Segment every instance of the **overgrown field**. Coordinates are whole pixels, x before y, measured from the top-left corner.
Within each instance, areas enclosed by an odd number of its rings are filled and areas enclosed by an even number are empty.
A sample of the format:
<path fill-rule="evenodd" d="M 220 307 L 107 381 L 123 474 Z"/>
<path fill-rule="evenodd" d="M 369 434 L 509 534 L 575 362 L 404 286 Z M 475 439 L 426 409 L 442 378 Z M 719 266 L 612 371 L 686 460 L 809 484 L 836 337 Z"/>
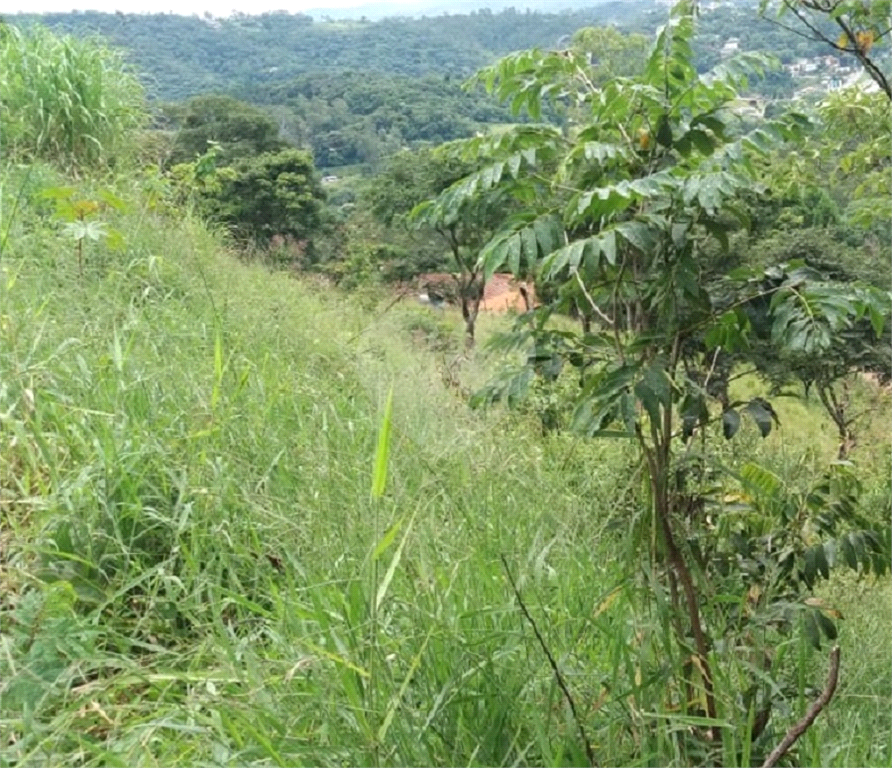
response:
<path fill-rule="evenodd" d="M 39 167 L 6 171 L 2 195 L 0 288 L 0 512 L 2 516 L 2 644 L 0 678 L 3 765 L 577 765 L 587 761 L 583 743 L 548 659 L 510 584 L 509 573 L 570 692 L 599 765 L 688 765 L 684 736 L 701 723 L 669 709 L 662 681 L 665 615 L 632 612 L 634 592 L 649 589 L 646 566 L 629 567 L 625 522 L 640 499 L 642 481 L 622 443 L 542 433 L 534 412 L 470 411 L 463 391 L 485 382 L 501 363 L 481 350 L 460 358 L 461 320 L 371 293 L 345 293 L 239 261 L 212 233 L 186 215 L 165 218 L 151 211 L 151 198 L 133 185 L 114 189 L 128 209 L 102 215 L 124 238 L 117 250 L 63 227 L 39 193 L 60 183 L 53 173 Z M 841 689 L 789 758 L 799 765 L 889 765 L 892 659 L 890 580 L 847 577 L 824 585 L 825 598 L 843 610 Z M 754 426 L 726 447 L 728 463 L 753 454 L 793 483 L 818 474 L 835 453 L 834 433 L 816 406 L 789 400 L 779 409 L 782 427 L 762 442 Z M 865 504 L 875 516 L 889 513 L 889 398 L 866 385 L 858 396 L 876 409 L 852 458 L 863 468 Z M 776 712 L 765 741 L 773 747 L 824 682 L 823 659 L 796 637 L 783 649 L 801 675 L 798 709 Z M 386 486 L 378 498 L 370 491 L 389 391 L 394 392 Z M 747 763 L 750 745 L 722 744 L 726 766 Z M 485 318 L 481 336 L 510 321 Z"/>

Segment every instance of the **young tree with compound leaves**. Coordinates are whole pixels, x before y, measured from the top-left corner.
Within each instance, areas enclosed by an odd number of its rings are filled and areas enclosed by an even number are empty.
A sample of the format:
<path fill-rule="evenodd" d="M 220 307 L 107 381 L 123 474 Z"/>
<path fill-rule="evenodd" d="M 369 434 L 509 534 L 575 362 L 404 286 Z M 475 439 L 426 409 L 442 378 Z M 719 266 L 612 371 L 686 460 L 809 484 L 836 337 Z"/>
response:
<path fill-rule="evenodd" d="M 561 128 L 546 124 L 518 126 L 497 136 L 465 141 L 465 156 L 484 164 L 424 207 L 457 221 L 476 202 L 500 193 L 516 203 L 497 233 L 482 249 L 479 264 L 486 276 L 502 269 L 521 275 L 533 271 L 552 300 L 524 316 L 503 344 L 527 353 L 518 375 L 495 382 L 479 395 L 478 402 L 518 396 L 534 376 L 555 380 L 569 371 L 578 382 L 573 399 L 573 427 L 586 436 L 624 439 L 636 446 L 643 485 L 637 510 L 623 521 L 635 573 L 646 579 L 652 606 L 668 606 L 667 635 L 655 655 L 666 660 L 650 670 L 666 710 L 692 738 L 684 741 L 687 761 L 717 765 L 723 745 L 756 741 L 771 716 L 781 677 L 791 671 L 774 652 L 800 625 L 815 642 L 836 632 L 828 613 L 805 600 L 839 548 L 846 548 L 846 564 L 881 571 L 887 567 L 882 539 L 856 511 L 857 482 L 836 466 L 806 491 L 797 490 L 754 463 L 728 470 L 711 449 L 716 431 L 733 438 L 746 416 L 765 437 L 778 424 L 778 414 L 766 399 L 733 400 L 727 354 L 755 354 L 748 311 L 760 310 L 776 346 L 818 355 L 827 350 L 840 324 L 874 316 L 878 301 L 868 288 L 855 302 L 793 267 L 774 285 L 756 285 L 728 274 L 724 256 L 735 220 L 745 219 L 743 200 L 755 183 L 754 157 L 780 141 L 797 139 L 803 120 L 794 116 L 763 125 L 746 136 L 736 135 L 731 106 L 749 75 L 770 63 L 763 57 L 746 53 L 700 75 L 692 64 L 693 6 L 682 1 L 658 35 L 642 76 L 594 84 L 588 57 L 571 52 L 523 52 L 505 59 L 477 76 L 492 93 L 538 120 L 548 101 L 577 120 Z M 585 312 L 576 332 L 554 318 L 575 306 Z"/>
<path fill-rule="evenodd" d="M 821 283 L 833 296 L 846 295 L 850 305 L 867 299 L 859 282 L 869 283 L 870 312 L 860 319 L 847 310 L 832 312 L 836 329 L 819 355 L 807 346 L 795 350 L 777 346 L 766 323 L 751 338 L 762 350 L 755 358 L 761 371 L 779 386 L 797 381 L 822 404 L 837 429 L 840 459 L 848 459 L 857 442 L 856 424 L 870 413 L 854 404 L 851 395 L 861 374 L 870 373 L 888 381 L 890 340 L 888 287 L 890 283 L 888 210 L 889 206 L 889 174 L 892 169 L 892 147 L 889 140 L 889 101 L 880 90 L 870 93 L 856 87 L 831 93 L 817 106 L 814 125 L 796 146 L 779 147 L 762 166 L 761 178 L 778 200 L 781 215 L 775 218 L 774 229 L 738 245 L 758 253 L 763 267 L 750 277 L 763 286 L 775 285 L 796 261 L 811 271 L 811 283 Z M 822 200 L 836 209 L 833 226 L 821 225 L 813 218 L 824 207 Z M 801 209 L 814 219 L 810 222 L 780 221 L 797 207 L 789 202 L 799 200 Z"/>

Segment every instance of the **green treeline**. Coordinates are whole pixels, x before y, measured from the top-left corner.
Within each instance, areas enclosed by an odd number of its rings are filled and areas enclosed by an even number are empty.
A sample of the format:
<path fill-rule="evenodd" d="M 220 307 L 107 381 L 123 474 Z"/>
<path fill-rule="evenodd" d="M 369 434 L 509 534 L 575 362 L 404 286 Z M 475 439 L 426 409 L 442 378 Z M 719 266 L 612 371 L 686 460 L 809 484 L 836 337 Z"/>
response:
<path fill-rule="evenodd" d="M 273 118 L 284 141 L 312 151 L 318 167 L 364 166 L 373 171 L 381 160 L 404 148 L 468 137 L 488 125 L 515 122 L 507 106 L 461 85 L 473 72 L 515 49 L 567 49 L 581 29 L 611 27 L 623 34 L 651 34 L 664 20 L 664 10 L 639 0 L 554 13 L 480 10 L 469 14 L 380 20 L 318 21 L 307 15 L 278 12 L 254 16 L 239 14 L 226 18 L 88 12 L 7 16 L 9 22 L 24 29 L 35 23 L 80 37 L 99 36 L 121 49 L 152 102 L 164 106 L 204 94 L 228 95 L 263 107 Z M 783 63 L 825 53 L 820 42 L 806 39 L 734 5 L 704 12 L 694 50 L 696 68 L 704 72 L 722 60 L 722 47 L 733 34 L 742 49 L 774 52 Z M 790 97 L 796 84 L 788 73 L 777 69 L 751 87 L 767 97 Z M 642 51 L 631 45 L 617 60 L 639 60 Z M 177 109 L 159 105 L 156 111 L 169 118 Z M 179 127 L 162 118 L 157 127 Z"/>
<path fill-rule="evenodd" d="M 253 100 L 246 91 L 244 98 L 272 108 L 281 119 L 283 132 L 295 143 L 312 147 L 317 164 L 322 168 L 373 162 L 406 146 L 424 142 L 436 144 L 471 135 L 482 125 L 515 121 L 508 107 L 500 105 L 481 91 L 469 92 L 462 90 L 460 80 L 434 75 L 415 77 L 352 70 L 302 75 L 286 83 L 272 84 L 255 92 Z"/>
<path fill-rule="evenodd" d="M 665 10 L 645 1 L 604 3 L 590 9 L 548 13 L 508 10 L 497 13 L 483 10 L 468 14 L 415 18 L 390 18 L 377 21 L 315 21 L 310 16 L 277 12 L 256 16 L 236 15 L 223 19 L 165 15 L 109 14 L 97 12 L 6 16 L 7 21 L 18 26 L 40 23 L 55 31 L 83 36 L 100 35 L 128 52 L 128 58 L 145 82 L 150 97 L 169 102 L 212 91 L 243 94 L 251 100 L 256 93 L 311 73 L 353 71 L 417 78 L 430 75 L 460 81 L 499 57 L 513 51 L 537 47 L 548 49 L 565 47 L 571 36 L 582 27 L 610 25 L 624 32 L 642 32 L 649 35 L 664 22 Z M 763 50 L 777 55 L 783 63 L 826 53 L 820 42 L 807 39 L 756 16 L 751 9 L 728 5 L 703 14 L 695 47 L 697 68 L 704 72 L 718 61 L 723 43 L 730 37 L 739 38 L 741 50 Z"/>
<path fill-rule="evenodd" d="M 546 14 L 509 10 L 498 13 L 481 11 L 467 15 L 446 15 L 421 19 L 393 18 L 375 22 L 350 21 L 318 22 L 305 15 L 280 12 L 254 16 L 238 15 L 223 19 L 163 15 L 108 14 L 93 12 L 6 17 L 15 25 L 38 22 L 54 30 L 81 36 L 96 34 L 129 51 L 130 60 L 145 79 L 150 95 L 161 100 L 177 100 L 214 90 L 230 92 L 281 83 L 311 72 L 352 70 L 416 77 L 432 74 L 462 80 L 484 65 L 510 51 L 535 47 L 555 48 L 581 27 L 614 22 L 624 27 L 626 19 L 651 5 L 637 1 L 633 3 L 613 3 L 588 10 Z"/>

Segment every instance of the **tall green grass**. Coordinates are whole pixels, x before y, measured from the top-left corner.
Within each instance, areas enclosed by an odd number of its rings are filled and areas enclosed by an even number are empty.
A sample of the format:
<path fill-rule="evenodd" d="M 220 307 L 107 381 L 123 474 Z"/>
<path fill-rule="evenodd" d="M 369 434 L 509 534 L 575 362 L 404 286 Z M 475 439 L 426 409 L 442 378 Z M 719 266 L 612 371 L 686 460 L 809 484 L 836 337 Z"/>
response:
<path fill-rule="evenodd" d="M 635 613 L 635 590 L 648 589 L 648 573 L 629 570 L 623 552 L 637 486 L 629 458 L 616 443 L 588 443 L 562 433 L 543 437 L 534 420 L 499 411 L 470 411 L 443 369 L 461 347 L 461 328 L 408 303 L 359 302 L 333 289 L 243 264 L 196 220 L 159 218 L 131 185 L 113 191 L 132 202 L 127 212 L 106 214 L 127 239 L 123 251 L 95 244 L 80 274 L 70 243 L 38 201 L 40 186 L 58 184 L 51 170 L 7 171 L 2 210 L 25 188 L 0 265 L 0 511 L 3 554 L 0 657 L 0 761 L 5 765 L 580 765 L 587 759 L 566 701 L 506 578 L 502 557 L 570 688 L 593 752 L 601 765 L 696 765 L 685 734 L 698 725 L 668 708 L 665 615 Z M 870 586 L 839 581 L 827 587 L 848 604 L 840 705 L 793 757 L 798 764 L 881 765 L 889 758 L 877 735 L 889 696 L 876 681 L 890 676 L 889 634 L 869 606 L 891 595 L 888 580 Z M 480 355 L 453 367 L 463 382 L 485 380 L 493 364 Z M 795 464 L 795 438 L 783 446 L 752 442 L 755 449 Z M 729 741 L 727 764 L 743 762 Z M 821 669 L 808 666 L 806 680 L 821 680 Z"/>
<path fill-rule="evenodd" d="M 100 41 L 57 35 L 40 26 L 23 30 L 0 22 L 0 140 L 4 156 L 50 160 L 72 169 L 94 168 L 123 160 L 134 147 L 133 130 L 145 120 L 144 93 L 138 80 L 127 68 L 120 53 L 111 50 Z"/>

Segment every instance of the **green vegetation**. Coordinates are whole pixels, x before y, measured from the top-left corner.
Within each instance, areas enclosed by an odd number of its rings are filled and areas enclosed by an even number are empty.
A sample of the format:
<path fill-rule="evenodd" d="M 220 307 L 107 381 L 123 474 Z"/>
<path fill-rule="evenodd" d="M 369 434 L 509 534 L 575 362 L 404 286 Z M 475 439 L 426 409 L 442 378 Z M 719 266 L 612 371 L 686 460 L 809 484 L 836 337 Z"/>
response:
<path fill-rule="evenodd" d="M 495 14 L 484 10 L 469 14 L 444 14 L 422 18 L 389 18 L 374 22 L 315 21 L 305 14 L 271 13 L 255 16 L 239 14 L 219 19 L 156 14 L 108 14 L 96 12 L 6 16 L 7 20 L 19 26 L 38 22 L 57 31 L 83 36 L 100 34 L 128 52 L 131 61 L 150 85 L 150 94 L 161 101 L 180 100 L 207 93 L 223 92 L 247 99 L 265 86 L 286 83 L 309 73 L 333 73 L 344 71 L 398 75 L 406 79 L 434 75 L 460 81 L 496 57 L 522 48 L 559 46 L 581 27 L 618 23 L 624 30 L 630 17 L 651 4 L 624 1 L 590 9 L 551 13 L 533 13 L 509 9 Z"/>
<path fill-rule="evenodd" d="M 284 134 L 294 142 L 311 148 L 319 165 L 326 168 L 365 163 L 365 168 L 379 170 L 382 160 L 406 147 L 433 144 L 469 136 L 482 127 L 511 120 L 510 111 L 494 102 L 481 92 L 468 92 L 462 89 L 461 79 L 445 77 L 440 73 L 418 77 L 361 71 L 309 74 L 261 90 L 255 89 L 243 96 L 266 106 L 280 119 Z"/>
<path fill-rule="evenodd" d="M 264 153 L 240 161 L 233 166 L 208 170 L 210 179 L 198 195 L 199 207 L 209 219 L 227 226 L 235 239 L 268 248 L 275 242 L 297 249 L 294 256 L 313 255 L 313 238 L 322 228 L 324 194 L 309 153 L 293 149 Z M 181 186 L 187 187 L 206 158 L 204 157 L 195 163 L 174 167 L 173 173 L 185 172 Z"/>
<path fill-rule="evenodd" d="M 755 160 L 775 143 L 800 144 L 802 115 L 761 122 L 754 132 L 737 132 L 725 115 L 749 73 L 769 63 L 753 55 L 736 57 L 701 75 L 692 64 L 694 11 L 681 2 L 657 37 L 642 74 L 597 86 L 587 76 L 586 55 L 528 52 L 509 57 L 477 75 L 490 91 L 538 121 L 544 102 L 566 105 L 569 124 L 563 131 L 551 125 L 519 126 L 496 137 L 467 140 L 459 151 L 478 159 L 480 167 L 416 210 L 438 221 L 464 220 L 467 208 L 485 210 L 495 202 L 503 224 L 480 251 L 479 263 L 487 274 L 506 269 L 521 277 L 533 272 L 553 299 L 523 318 L 505 342 L 527 356 L 518 371 L 486 389 L 482 402 L 518 397 L 536 379 L 557 383 L 565 367 L 578 385 L 566 393 L 572 429 L 590 437 L 619 440 L 635 447 L 642 488 L 639 508 L 627 518 L 630 572 L 647 562 L 646 587 L 638 597 L 641 609 L 664 615 L 660 662 L 647 673 L 660 682 L 670 719 L 700 728 L 677 740 L 684 764 L 720 764 L 730 750 L 767 760 L 764 730 L 800 672 L 776 650 L 801 631 L 819 648 L 822 635 L 835 640 L 838 631 L 825 605 L 811 603 L 814 586 L 833 560 L 864 573 L 888 572 L 887 524 L 859 514 L 857 476 L 834 464 L 803 489 L 797 491 L 769 468 L 754 461 L 729 465 L 715 432 L 731 440 L 739 431 L 745 414 L 766 438 L 780 420 L 769 398 L 732 398 L 728 385 L 741 368 L 763 373 L 769 360 L 780 379 L 812 383 L 840 429 L 839 459 L 848 458 L 851 421 L 834 385 L 846 380 L 856 357 L 885 337 L 890 315 L 889 294 L 866 284 L 834 283 L 805 261 L 774 264 L 762 271 L 747 260 L 728 263 L 729 233 L 739 227 L 739 205 L 757 178 Z M 550 320 L 572 311 L 582 319 L 577 332 Z"/>
<path fill-rule="evenodd" d="M 220 150 L 218 160 L 223 164 L 229 165 L 238 160 L 250 158 L 262 153 L 278 151 L 287 147 L 287 143 L 279 138 L 279 128 L 269 115 L 257 108 L 228 96 L 205 95 L 195 97 L 181 104 L 166 105 L 159 119 L 169 137 L 169 152 L 164 164 L 175 164 L 191 162 L 209 150 L 212 145 L 218 145 Z"/>
<path fill-rule="evenodd" d="M 5 152 L 37 159 L 54 159 L 71 167 L 105 165 L 120 161 L 133 144 L 132 130 L 145 119 L 142 88 L 135 76 L 123 68 L 121 55 L 94 42 L 70 37 L 58 37 L 39 27 L 24 32 L 0 22 L 0 59 L 3 63 L 0 82 L 3 99 L 0 109 L 0 131 Z"/>
<path fill-rule="evenodd" d="M 480 73 L 481 83 L 529 119 L 462 142 L 396 154 L 367 185 L 318 180 L 311 156 L 272 131 L 268 116 L 217 96 L 187 103 L 176 118 L 194 132 L 170 162 L 177 139 L 122 122 L 92 155 L 82 127 L 99 125 L 128 69 L 100 44 L 78 43 L 106 67 L 95 98 L 52 118 L 65 141 L 42 144 L 39 114 L 4 111 L 0 196 L 0 713 L 3 765 L 760 765 L 825 685 L 828 645 L 842 648 L 841 680 L 831 701 L 779 764 L 844 766 L 889 764 L 892 592 L 888 571 L 892 403 L 878 356 L 889 349 L 889 306 L 880 269 L 888 234 L 879 223 L 880 178 L 891 166 L 877 99 L 844 96 L 813 114 L 751 124 L 734 119 L 735 98 L 757 56 L 701 74 L 693 63 L 694 19 L 680 4 L 647 60 L 595 88 L 591 41 L 638 44 L 596 31 L 580 35 L 575 51 L 516 54 Z M 474 281 L 497 268 L 536 278 L 541 308 L 510 317 L 424 308 L 385 282 L 454 266 Z M 34 90 L 71 105 L 82 80 L 58 77 L 72 44 L 35 31 L 48 57 L 20 70 Z M 0 78 L 21 58 L 18 45 L 0 48 Z M 816 152 L 831 171 L 813 177 L 806 160 Z M 130 86 L 127 115 L 143 114 Z M 7 26 L 3 42 L 31 38 Z M 833 124 L 840 113 L 859 118 L 851 127 Z"/>
<path fill-rule="evenodd" d="M 161 111 L 174 116 L 189 108 L 187 100 L 219 93 L 258 105 L 268 112 L 283 140 L 312 152 L 318 168 L 362 165 L 365 172 L 378 172 L 387 158 L 399 150 L 470 137 L 486 126 L 513 121 L 508 108 L 488 98 L 480 91 L 464 92 L 460 84 L 481 67 L 511 52 L 533 48 L 583 50 L 593 58 L 592 77 L 633 74 L 645 57 L 649 39 L 665 18 L 665 9 L 648 2 L 624 1 L 559 12 L 480 11 L 465 15 L 344 21 L 316 20 L 301 14 L 271 13 L 258 16 L 235 15 L 224 19 L 154 15 L 83 13 L 8 16 L 8 20 L 25 30 L 39 21 L 51 29 L 83 37 L 100 34 L 126 52 L 126 58 Z M 824 40 L 805 38 L 734 3 L 703 12 L 694 48 L 694 64 L 703 73 L 722 61 L 724 44 L 733 36 L 743 51 L 771 52 L 785 64 L 830 53 Z M 751 95 L 785 99 L 791 97 L 798 84 L 787 71 L 770 70 L 745 89 Z M 881 73 L 888 65 L 886 49 L 878 38 L 871 55 Z M 858 66 L 857 50 L 837 51 L 842 65 Z M 820 27 L 838 36 L 831 22 Z M 173 124 L 190 130 L 177 119 Z"/>

